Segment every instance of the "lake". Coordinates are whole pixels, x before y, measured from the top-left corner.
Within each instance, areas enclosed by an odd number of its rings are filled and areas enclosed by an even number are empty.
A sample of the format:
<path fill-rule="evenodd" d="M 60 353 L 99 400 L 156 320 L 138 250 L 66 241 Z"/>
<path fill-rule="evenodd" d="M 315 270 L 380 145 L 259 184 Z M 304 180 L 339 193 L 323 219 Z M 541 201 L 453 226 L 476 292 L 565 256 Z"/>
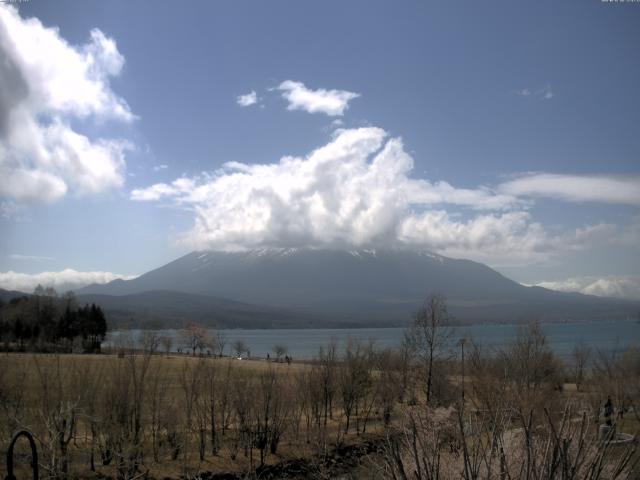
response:
<path fill-rule="evenodd" d="M 273 354 L 273 346 L 277 344 L 285 345 L 293 358 L 309 359 L 316 355 L 320 346 L 326 345 L 334 338 L 340 345 L 344 345 L 350 336 L 365 341 L 373 340 L 378 348 L 398 347 L 404 335 L 405 328 L 356 328 L 354 329 L 261 329 L 257 330 L 231 329 L 216 330 L 226 336 L 227 342 L 225 354 L 231 354 L 234 340 L 243 340 L 254 357 L 266 357 L 267 353 Z M 576 344 L 582 340 L 593 348 L 611 351 L 622 351 L 632 344 L 638 345 L 640 338 L 640 324 L 635 320 L 612 320 L 610 321 L 592 321 L 542 324 L 548 343 L 555 353 L 564 358 L 568 358 Z M 498 348 L 507 344 L 513 339 L 518 325 L 502 324 L 482 324 L 456 327 L 453 344 L 466 335 L 475 342 L 490 347 Z M 117 331 L 111 333 L 106 345 L 110 344 L 114 337 L 129 333 L 135 341 L 142 334 L 141 330 Z M 157 334 L 174 337 L 173 351 L 177 350 L 177 330 L 157 330 Z"/>

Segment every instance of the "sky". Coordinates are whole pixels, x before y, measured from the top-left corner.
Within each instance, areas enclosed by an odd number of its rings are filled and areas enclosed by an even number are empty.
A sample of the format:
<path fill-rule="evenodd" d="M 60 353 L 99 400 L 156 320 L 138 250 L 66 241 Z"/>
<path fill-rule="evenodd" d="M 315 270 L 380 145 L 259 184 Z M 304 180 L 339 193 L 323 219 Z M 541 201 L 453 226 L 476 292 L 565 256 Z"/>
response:
<path fill-rule="evenodd" d="M 35 284 L 76 285 L 137 276 L 196 249 L 237 250 L 256 248 L 411 248 L 483 262 L 520 283 L 571 291 L 640 299 L 640 60 L 640 3 L 595 1 L 325 2 L 190 2 L 30 0 L 0 3 L 0 287 L 30 290 Z"/>

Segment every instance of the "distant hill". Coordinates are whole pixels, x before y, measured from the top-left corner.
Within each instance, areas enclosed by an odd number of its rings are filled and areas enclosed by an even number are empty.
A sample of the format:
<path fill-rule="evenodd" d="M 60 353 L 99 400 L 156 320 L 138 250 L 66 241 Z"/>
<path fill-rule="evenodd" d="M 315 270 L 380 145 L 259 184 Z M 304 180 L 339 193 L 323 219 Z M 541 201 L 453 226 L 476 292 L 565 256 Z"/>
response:
<path fill-rule="evenodd" d="M 191 322 L 215 328 L 330 328 L 358 325 L 355 323 L 346 325 L 342 322 L 321 316 L 289 311 L 279 308 L 242 303 L 210 296 L 189 294 L 182 292 L 157 290 L 128 295 L 82 294 L 76 295 L 77 305 L 82 305 L 95 303 L 105 311 L 110 329 L 127 328 L 159 329 L 166 328 L 177 328 Z M 0 289 L 0 301 L 7 303 L 13 298 L 33 295 L 25 292 Z"/>
<path fill-rule="evenodd" d="M 79 304 L 92 303 L 99 305 L 106 313 L 110 329 L 119 328 L 145 328 L 149 329 L 176 328 L 191 322 L 217 328 L 299 328 L 332 327 L 338 326 L 336 321 L 308 314 L 296 313 L 273 307 L 253 305 L 209 296 L 173 291 L 155 290 L 119 296 L 100 294 L 81 293 L 76 296 Z"/>
<path fill-rule="evenodd" d="M 206 251 L 194 252 L 129 281 L 118 280 L 102 285 L 92 285 L 78 291 L 79 298 L 98 302 L 108 311 L 127 311 L 148 317 L 180 320 L 186 318 L 224 318 L 207 312 L 231 312 L 225 325 L 241 326 L 255 323 L 273 327 L 314 325 L 340 322 L 344 324 L 405 324 L 429 292 L 437 292 L 446 296 L 451 312 L 463 321 L 522 321 L 531 319 L 550 320 L 623 317 L 635 314 L 640 303 L 524 286 L 507 278 L 485 265 L 473 261 L 449 258 L 431 253 L 402 250 L 364 250 L 352 251 L 309 249 L 259 249 L 246 252 L 224 252 Z M 118 297 L 94 297 L 99 294 Z"/>
<path fill-rule="evenodd" d="M 0 287 L 0 298 L 3 302 L 7 302 L 13 298 L 28 295 L 28 294 L 18 291 L 1 289 Z"/>

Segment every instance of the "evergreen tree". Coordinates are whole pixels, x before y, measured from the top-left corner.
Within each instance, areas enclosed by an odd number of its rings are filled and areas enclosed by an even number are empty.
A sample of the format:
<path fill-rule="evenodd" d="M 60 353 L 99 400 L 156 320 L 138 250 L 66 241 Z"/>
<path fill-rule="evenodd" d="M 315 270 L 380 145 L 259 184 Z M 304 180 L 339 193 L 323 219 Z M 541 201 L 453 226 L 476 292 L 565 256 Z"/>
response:
<path fill-rule="evenodd" d="M 106 319 L 100 307 L 92 303 L 88 315 L 87 333 L 90 339 L 91 350 L 95 352 L 99 352 L 101 343 L 105 339 L 107 328 Z"/>
<path fill-rule="evenodd" d="M 0 304 L 0 341 L 4 341 L 5 349 L 10 349 L 12 344 L 20 350 L 24 350 L 28 344 L 30 350 L 49 351 L 61 348 L 67 351 L 71 350 L 75 339 L 80 338 L 85 352 L 99 352 L 107 332 L 107 322 L 103 311 L 98 305 L 94 304 L 77 307 L 72 293 L 68 292 L 64 296 L 58 297 L 54 289 L 38 286 L 33 295 L 13 298 L 6 302 Z"/>
<path fill-rule="evenodd" d="M 63 314 L 58 321 L 57 338 L 64 341 L 69 345 L 66 346 L 70 349 L 74 338 L 78 335 L 78 312 L 73 310 L 68 305 Z"/>

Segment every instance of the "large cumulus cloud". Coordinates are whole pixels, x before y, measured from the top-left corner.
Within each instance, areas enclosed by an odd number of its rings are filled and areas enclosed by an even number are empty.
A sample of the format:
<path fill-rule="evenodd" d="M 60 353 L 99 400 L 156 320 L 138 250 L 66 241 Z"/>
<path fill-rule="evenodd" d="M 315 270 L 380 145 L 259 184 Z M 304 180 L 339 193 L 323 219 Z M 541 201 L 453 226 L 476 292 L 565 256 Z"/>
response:
<path fill-rule="evenodd" d="M 132 200 L 168 202 L 191 209 L 194 213 L 194 227 L 184 235 L 184 241 L 198 249 L 245 249 L 257 247 L 407 247 L 424 249 L 496 262 L 499 258 L 510 263 L 530 262 L 548 257 L 550 251 L 564 251 L 605 240 L 617 227 L 605 224 L 598 224 L 571 231 L 551 234 L 531 217 L 528 200 L 485 186 L 470 189 L 455 187 L 446 182 L 433 182 L 412 177 L 413 159 L 405 150 L 401 138 L 390 138 L 383 129 L 372 127 L 337 131 L 328 143 L 303 157 L 283 157 L 278 162 L 250 165 L 234 162 L 226 164 L 222 170 L 192 178 L 182 177 L 170 183 L 161 183 L 132 191 Z"/>
<path fill-rule="evenodd" d="M 118 50 L 115 41 L 96 29 L 92 30 L 87 43 L 77 46 L 68 44 L 56 28 L 47 28 L 36 18 L 22 19 L 16 8 L 0 3 L 0 196 L 15 201 L 55 201 L 71 191 L 80 194 L 95 193 L 124 184 L 125 154 L 129 143 L 113 139 L 93 139 L 81 133 L 71 125 L 72 121 L 115 119 L 124 122 L 132 121 L 134 116 L 126 102 L 111 91 L 109 78 L 120 74 L 125 60 Z"/>

